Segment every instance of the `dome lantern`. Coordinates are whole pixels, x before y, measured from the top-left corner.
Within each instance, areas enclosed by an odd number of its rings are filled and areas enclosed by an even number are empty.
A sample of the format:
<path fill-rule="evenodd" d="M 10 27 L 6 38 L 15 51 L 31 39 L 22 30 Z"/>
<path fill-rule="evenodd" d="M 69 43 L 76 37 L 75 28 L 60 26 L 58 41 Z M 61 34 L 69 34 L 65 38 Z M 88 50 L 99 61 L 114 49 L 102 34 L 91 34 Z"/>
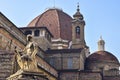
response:
<path fill-rule="evenodd" d="M 98 42 L 98 51 L 104 51 L 105 49 L 105 42 L 102 38 L 102 36 L 101 36 L 99 41 Z"/>

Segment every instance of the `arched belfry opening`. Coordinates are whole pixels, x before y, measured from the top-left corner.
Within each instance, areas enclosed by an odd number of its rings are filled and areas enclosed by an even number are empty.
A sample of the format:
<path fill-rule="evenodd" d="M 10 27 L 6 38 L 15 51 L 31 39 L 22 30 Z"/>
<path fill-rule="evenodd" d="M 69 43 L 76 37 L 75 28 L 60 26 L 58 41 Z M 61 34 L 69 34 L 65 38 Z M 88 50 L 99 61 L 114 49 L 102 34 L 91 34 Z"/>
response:
<path fill-rule="evenodd" d="M 76 30 L 76 38 L 80 38 L 80 27 L 78 25 L 75 30 Z"/>

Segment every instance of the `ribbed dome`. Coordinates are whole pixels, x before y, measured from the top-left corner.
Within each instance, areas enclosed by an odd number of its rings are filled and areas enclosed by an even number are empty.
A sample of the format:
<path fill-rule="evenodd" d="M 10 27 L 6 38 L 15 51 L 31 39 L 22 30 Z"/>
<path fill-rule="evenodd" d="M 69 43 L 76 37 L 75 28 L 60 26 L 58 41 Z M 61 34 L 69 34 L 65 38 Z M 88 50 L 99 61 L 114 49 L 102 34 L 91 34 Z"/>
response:
<path fill-rule="evenodd" d="M 69 15 L 65 13 L 61 10 L 60 9 L 52 8 L 54 9 L 49 9 L 42 14 L 37 17 L 31 21 L 28 25 L 28 27 L 39 27 L 44 26 L 48 28 L 49 31 L 50 29 L 50 31 L 53 35 L 55 39 L 62 38 L 60 39 L 71 40 L 71 36 L 72 32 L 71 33 L 72 25 L 71 23 L 72 19 Z"/>
<path fill-rule="evenodd" d="M 118 59 L 112 54 L 110 52 L 104 51 L 98 51 L 90 55 L 87 59 L 87 61 L 91 62 L 94 61 L 99 61 L 110 62 L 119 63 Z"/>

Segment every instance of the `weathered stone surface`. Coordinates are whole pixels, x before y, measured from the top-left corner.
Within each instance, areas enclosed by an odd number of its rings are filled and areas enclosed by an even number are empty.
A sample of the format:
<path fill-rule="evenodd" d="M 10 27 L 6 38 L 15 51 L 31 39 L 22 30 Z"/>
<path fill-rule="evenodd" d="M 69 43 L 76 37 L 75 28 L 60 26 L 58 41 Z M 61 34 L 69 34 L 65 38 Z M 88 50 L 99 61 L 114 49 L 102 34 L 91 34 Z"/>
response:
<path fill-rule="evenodd" d="M 39 72 L 35 72 L 27 71 L 20 70 L 18 71 L 14 74 L 7 78 L 7 80 L 47 80 L 46 74 L 45 76 L 44 74 Z"/>
<path fill-rule="evenodd" d="M 14 56 L 13 52 L 5 51 L 0 50 L 0 80 L 6 80 L 6 78 L 12 74 L 12 69 L 13 71 L 12 67 L 13 57 Z"/>
<path fill-rule="evenodd" d="M 120 80 L 120 76 L 110 76 L 108 77 L 104 77 L 103 80 Z"/>
<path fill-rule="evenodd" d="M 81 72 L 80 75 L 80 80 L 102 80 L 102 77 L 100 73 L 98 72 Z"/>

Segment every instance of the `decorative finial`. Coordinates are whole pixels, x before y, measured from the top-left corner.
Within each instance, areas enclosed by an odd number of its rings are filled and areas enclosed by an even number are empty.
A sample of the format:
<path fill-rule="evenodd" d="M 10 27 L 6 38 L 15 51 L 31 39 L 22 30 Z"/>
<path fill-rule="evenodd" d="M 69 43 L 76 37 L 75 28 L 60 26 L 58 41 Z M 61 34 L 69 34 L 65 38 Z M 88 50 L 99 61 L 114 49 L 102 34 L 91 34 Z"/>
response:
<path fill-rule="evenodd" d="M 77 10 L 79 13 L 80 8 L 79 10 L 79 1 L 77 4 Z"/>
<path fill-rule="evenodd" d="M 100 40 L 103 40 L 102 37 L 103 36 L 100 36 Z"/>
<path fill-rule="evenodd" d="M 100 36 L 100 40 L 98 42 L 98 51 L 104 51 L 105 49 L 105 43 L 103 39 L 102 40 L 102 36 Z"/>

